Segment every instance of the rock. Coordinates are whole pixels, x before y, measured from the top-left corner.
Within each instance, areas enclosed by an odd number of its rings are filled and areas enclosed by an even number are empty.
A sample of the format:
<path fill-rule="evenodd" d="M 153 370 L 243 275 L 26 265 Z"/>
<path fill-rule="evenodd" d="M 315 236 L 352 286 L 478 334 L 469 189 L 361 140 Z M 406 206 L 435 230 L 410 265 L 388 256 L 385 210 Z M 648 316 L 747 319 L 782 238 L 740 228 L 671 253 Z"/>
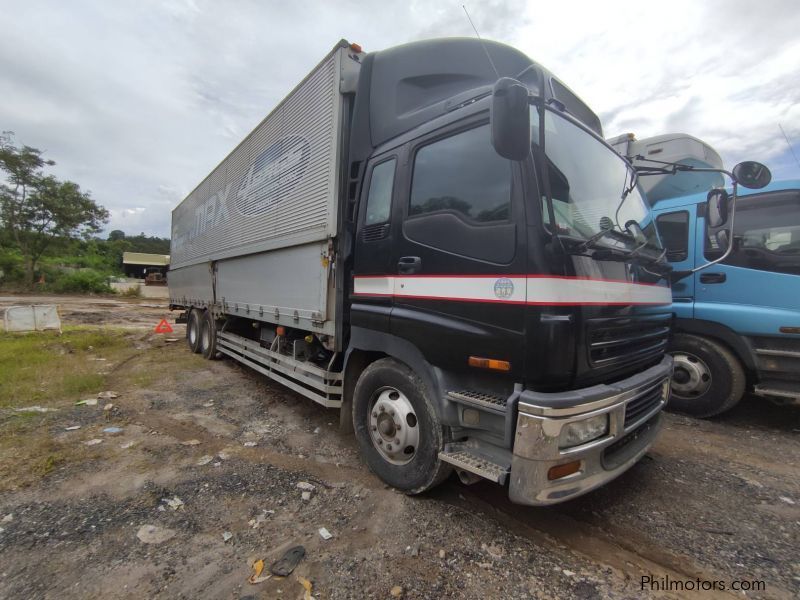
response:
<path fill-rule="evenodd" d="M 175 531 L 167 528 L 163 528 L 150 524 L 141 526 L 136 535 L 140 541 L 146 544 L 160 544 L 170 539 L 176 535 Z"/>
<path fill-rule="evenodd" d="M 400 586 L 395 586 L 391 588 L 390 593 L 392 597 L 399 598 L 403 595 L 403 588 Z"/>
<path fill-rule="evenodd" d="M 228 531 L 224 531 L 222 535 L 223 539 L 224 542 L 228 542 L 233 536 L 232 532 Z"/>
<path fill-rule="evenodd" d="M 8 513 L 10 514 L 5 515 L 0 522 L 6 524 L 4 523 L 9 523 L 13 521 L 13 513 Z"/>
<path fill-rule="evenodd" d="M 73 426 L 70 426 L 65 428 L 65 431 L 72 431 L 77 430 L 81 428 L 81 425 L 77 425 Z"/>
<path fill-rule="evenodd" d="M 212 461 L 214 457 L 210 455 L 204 455 L 198 460 L 196 464 L 199 466 L 203 466 L 206 465 Z"/>
<path fill-rule="evenodd" d="M 779 499 L 784 502 L 790 505 L 794 505 L 795 503 L 796 502 L 789 498 L 784 496 L 780 496 Z"/>
<path fill-rule="evenodd" d="M 124 430 L 123 429 L 119 427 L 109 427 L 102 429 L 103 433 L 112 434 L 116 434 L 120 433 Z"/>
<path fill-rule="evenodd" d="M 88 440 L 84 442 L 85 445 L 90 446 L 96 445 L 101 443 L 104 441 L 101 439 L 96 438 L 94 439 Z"/>
<path fill-rule="evenodd" d="M 186 446 L 193 446 L 201 444 L 200 440 L 196 439 L 191 439 L 189 440 L 183 441 L 182 440 L 181 445 Z"/>
<path fill-rule="evenodd" d="M 297 483 L 296 487 L 301 490 L 311 492 L 315 490 L 315 486 L 313 484 L 303 481 Z"/>
<path fill-rule="evenodd" d="M 248 442 L 244 442 L 243 445 L 245 447 L 253 447 L 257 446 L 257 442 L 253 441 L 246 441 Z"/>
<path fill-rule="evenodd" d="M 112 403 L 108 403 L 103 406 L 103 410 L 105 411 L 109 411 L 113 409 L 114 408 L 114 404 Z"/>
<path fill-rule="evenodd" d="M 113 391 L 105 391 L 97 394 L 97 398 L 100 399 L 114 399 L 120 396 L 119 395 L 118 393 Z"/>
<path fill-rule="evenodd" d="M 301 495 L 302 500 L 305 501 L 309 501 L 311 498 L 311 492 L 307 491 L 303 491 Z"/>
<path fill-rule="evenodd" d="M 562 569 L 563 574 L 569 577 L 573 577 L 577 574 L 574 572 L 566 569 Z"/>
<path fill-rule="evenodd" d="M 323 527 L 318 530 L 320 536 L 325 540 L 329 540 L 334 536 L 324 527 Z"/>
<path fill-rule="evenodd" d="M 441 549 L 440 549 L 438 554 L 440 559 L 444 559 L 446 555 L 446 554 L 445 550 Z"/>
<path fill-rule="evenodd" d="M 164 500 L 168 506 L 174 510 L 178 510 L 184 506 L 184 503 L 179 497 L 175 496 L 171 499 L 166 499 Z"/>

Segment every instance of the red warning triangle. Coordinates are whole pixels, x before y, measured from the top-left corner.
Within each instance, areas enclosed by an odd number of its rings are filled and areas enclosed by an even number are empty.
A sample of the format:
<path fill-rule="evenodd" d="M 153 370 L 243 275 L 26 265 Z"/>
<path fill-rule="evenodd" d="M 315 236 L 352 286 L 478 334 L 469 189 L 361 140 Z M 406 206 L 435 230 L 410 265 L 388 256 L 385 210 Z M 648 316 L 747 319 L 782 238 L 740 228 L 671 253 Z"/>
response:
<path fill-rule="evenodd" d="M 173 329 L 167 321 L 166 319 L 162 319 L 158 325 L 154 328 L 155 333 L 172 333 Z"/>

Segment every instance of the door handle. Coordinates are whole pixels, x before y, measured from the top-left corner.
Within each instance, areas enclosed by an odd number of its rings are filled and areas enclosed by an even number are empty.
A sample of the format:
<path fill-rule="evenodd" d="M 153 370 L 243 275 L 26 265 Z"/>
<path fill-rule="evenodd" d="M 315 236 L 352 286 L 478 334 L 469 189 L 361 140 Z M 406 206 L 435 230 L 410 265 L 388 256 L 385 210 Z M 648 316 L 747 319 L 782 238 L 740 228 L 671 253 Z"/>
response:
<path fill-rule="evenodd" d="M 398 272 L 401 274 L 411 274 L 418 273 L 421 269 L 422 262 L 420 257 L 412 256 L 408 256 L 406 257 L 400 257 L 398 264 Z"/>
<path fill-rule="evenodd" d="M 726 273 L 704 273 L 700 275 L 700 282 L 706 284 L 715 284 L 724 283 L 726 280 Z"/>

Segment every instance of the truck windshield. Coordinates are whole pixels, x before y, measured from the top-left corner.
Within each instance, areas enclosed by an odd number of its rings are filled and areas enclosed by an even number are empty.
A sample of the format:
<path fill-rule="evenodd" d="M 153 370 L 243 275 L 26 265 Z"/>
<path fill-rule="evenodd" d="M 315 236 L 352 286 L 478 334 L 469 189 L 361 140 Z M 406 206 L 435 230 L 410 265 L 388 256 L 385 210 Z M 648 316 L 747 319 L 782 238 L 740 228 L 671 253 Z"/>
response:
<path fill-rule="evenodd" d="M 542 197 L 543 215 L 549 229 L 560 235 L 587 240 L 607 229 L 625 233 L 627 223 L 632 220 L 638 223 L 648 237 L 647 247 L 660 251 L 661 246 L 653 225 L 649 209 L 635 181 L 633 169 L 610 147 L 571 121 L 547 109 L 545 113 L 545 151 L 555 224 L 550 217 L 546 197 Z M 607 235 L 596 237 L 597 245 L 631 249 L 633 242 L 631 236 Z M 535 145 L 539 140 L 539 120 L 537 107 L 531 105 L 532 139 Z"/>

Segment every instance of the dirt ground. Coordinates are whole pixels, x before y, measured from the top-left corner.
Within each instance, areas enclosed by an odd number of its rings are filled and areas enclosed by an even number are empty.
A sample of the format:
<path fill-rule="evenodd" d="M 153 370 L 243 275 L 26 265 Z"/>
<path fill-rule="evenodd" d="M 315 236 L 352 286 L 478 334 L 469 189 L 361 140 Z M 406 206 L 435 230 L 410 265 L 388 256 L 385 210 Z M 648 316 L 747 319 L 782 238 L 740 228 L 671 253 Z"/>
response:
<path fill-rule="evenodd" d="M 464 486 L 454 479 L 422 497 L 407 497 L 383 485 L 360 461 L 353 438 L 338 432 L 338 415 L 228 360 L 209 362 L 189 353 L 182 326 L 175 326 L 176 343 L 151 332 L 167 306 L 134 300 L 36 297 L 36 302 L 59 302 L 65 324 L 128 327 L 137 353 L 110 368 L 107 383 L 120 397 L 91 406 L 64 405 L 41 419 L 53 444 L 82 448 L 81 460 L 61 464 L 34 482 L 0 484 L 0 598 L 304 598 L 309 584 L 313 598 L 643 598 L 713 597 L 796 598 L 800 593 L 800 442 L 800 411 L 749 398 L 727 415 L 709 422 L 668 414 L 666 428 L 648 456 L 618 480 L 582 498 L 553 508 L 537 509 L 509 504 L 505 490 L 489 483 Z M 248 584 L 254 560 L 270 563 L 291 546 L 303 544 L 307 554 L 291 576 Z M 666 592 L 641 586 L 642 576 L 658 582 L 720 582 L 728 589 L 711 592 Z M 762 591 L 730 591 L 735 581 L 765 583 Z M 142 369 L 159 371 L 145 386 L 132 376 Z M 32 300 L 0 296 L 0 308 Z M 298 483 L 314 486 L 306 501 Z M 333 537 L 325 541 L 318 531 L 324 526 Z M 107 427 L 120 427 L 120 433 L 103 432 Z"/>

